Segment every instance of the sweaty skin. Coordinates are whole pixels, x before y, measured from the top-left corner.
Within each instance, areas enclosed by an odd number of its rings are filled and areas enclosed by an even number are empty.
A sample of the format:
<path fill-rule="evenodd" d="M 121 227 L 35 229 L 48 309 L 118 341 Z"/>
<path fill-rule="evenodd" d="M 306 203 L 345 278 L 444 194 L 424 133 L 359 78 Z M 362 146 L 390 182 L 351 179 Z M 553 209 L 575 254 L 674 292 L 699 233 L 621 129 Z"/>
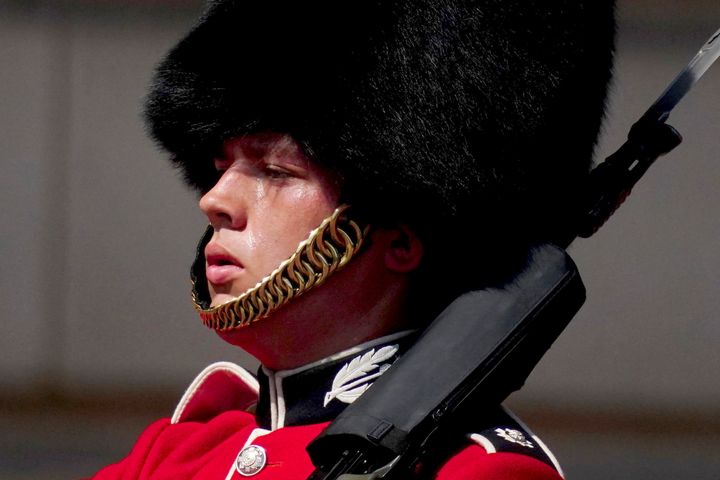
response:
<path fill-rule="evenodd" d="M 339 191 L 337 179 L 308 160 L 295 142 L 286 135 L 263 133 L 230 140 L 224 144 L 222 157 L 214 160 L 219 176 L 218 183 L 201 198 L 199 205 L 213 226 L 214 234 L 205 251 L 207 276 L 213 306 L 224 303 L 246 291 L 271 272 L 295 251 L 299 242 L 337 207 Z"/>
<path fill-rule="evenodd" d="M 337 208 L 340 191 L 338 176 L 312 163 L 291 136 L 275 133 L 260 133 L 229 140 L 224 144 L 222 157 L 215 159 L 218 181 L 201 199 L 199 205 L 215 231 L 206 248 L 206 273 L 212 306 L 220 305 L 242 294 L 274 270 L 295 251 L 299 243 Z M 388 229 L 374 229 L 361 252 L 343 269 L 335 273 L 322 285 L 293 300 L 268 316 L 244 328 L 219 333 L 223 339 L 246 350 L 268 368 L 275 370 L 295 368 L 372 339 L 412 327 L 407 315 L 407 298 L 410 274 L 419 264 L 422 257 L 422 245 L 415 235 L 404 226 Z"/>

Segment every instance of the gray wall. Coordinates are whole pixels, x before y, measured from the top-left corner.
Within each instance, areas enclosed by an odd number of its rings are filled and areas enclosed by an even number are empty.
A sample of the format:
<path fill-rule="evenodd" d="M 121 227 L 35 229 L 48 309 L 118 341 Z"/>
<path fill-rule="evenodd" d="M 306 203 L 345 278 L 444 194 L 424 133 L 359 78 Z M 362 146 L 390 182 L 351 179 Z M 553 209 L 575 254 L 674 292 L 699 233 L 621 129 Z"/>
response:
<path fill-rule="evenodd" d="M 0 288 L 6 332 L 0 339 L 0 348 L 5 354 L 0 369 L 0 383 L 22 389 L 50 386 L 70 390 L 97 384 L 105 387 L 185 383 L 205 362 L 220 358 L 244 359 L 199 325 L 189 304 L 187 267 L 204 223 L 195 206 L 195 200 L 144 134 L 139 110 L 153 64 L 191 22 L 193 12 L 174 13 L 133 11 L 124 13 L 98 8 L 93 12 L 44 7 L 36 9 L 10 9 L 0 20 L 0 47 L 2 98 L 2 159 L 6 173 L 2 176 L 3 272 Z"/>
<path fill-rule="evenodd" d="M 172 8 L 99 6 L 93 2 L 0 2 L 0 154 L 4 173 L 0 179 L 1 269 L 0 283 L 3 329 L 0 339 L 0 398 L 29 399 L 53 391 L 55 395 L 87 397 L 146 390 L 179 392 L 210 360 L 229 359 L 253 366 L 245 354 L 226 345 L 199 324 L 189 303 L 187 269 L 204 223 L 193 198 L 145 136 L 138 113 L 153 65 L 200 11 L 197 2 L 165 2 Z M 716 65 L 670 118 L 686 139 L 682 146 L 651 169 L 627 204 L 595 238 L 577 243 L 570 250 L 582 270 L 590 297 L 583 309 L 511 404 L 538 417 L 551 434 L 558 427 L 557 440 L 577 477 L 591 479 L 593 462 L 623 454 L 624 445 L 610 427 L 606 444 L 598 437 L 572 437 L 599 429 L 599 423 L 620 419 L 628 448 L 635 448 L 635 418 L 693 420 L 704 437 L 688 439 L 690 445 L 720 446 L 720 352 L 720 295 L 720 214 L 720 65 Z M 621 1 L 616 76 L 598 159 L 618 147 L 632 122 L 644 111 L 720 22 L 718 2 L 635 2 Z M 680 473 L 689 464 L 700 464 L 698 479 L 720 469 L 708 456 L 678 458 Z M 597 453 L 594 445 L 615 445 Z M 637 472 L 629 462 L 623 472 Z"/>

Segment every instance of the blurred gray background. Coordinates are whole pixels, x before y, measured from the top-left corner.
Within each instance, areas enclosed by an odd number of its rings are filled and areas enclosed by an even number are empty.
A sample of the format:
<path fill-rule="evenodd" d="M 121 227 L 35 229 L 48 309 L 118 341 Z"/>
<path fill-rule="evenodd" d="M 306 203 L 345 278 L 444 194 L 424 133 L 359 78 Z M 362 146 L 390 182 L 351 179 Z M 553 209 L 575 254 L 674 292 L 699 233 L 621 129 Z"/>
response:
<path fill-rule="evenodd" d="M 226 345 L 200 325 L 189 303 L 187 270 L 204 224 L 193 197 L 144 134 L 138 111 L 154 64 L 192 23 L 203 7 L 198 0 L 0 1 L 0 224 L 2 332 L 0 345 L 0 479 L 80 478 L 123 456 L 148 421 L 170 413 L 185 387 L 208 362 L 225 359 L 256 368 L 247 355 Z M 570 479 L 720 479 L 720 252 L 720 65 L 716 65 L 672 115 L 670 123 L 682 132 L 686 142 L 650 170 L 628 203 L 599 234 L 570 248 L 589 290 L 588 302 L 521 391 L 508 402 L 554 450 Z M 620 0 L 616 74 L 598 158 L 604 158 L 618 147 L 632 124 L 720 24 L 720 3 L 716 0 Z"/>

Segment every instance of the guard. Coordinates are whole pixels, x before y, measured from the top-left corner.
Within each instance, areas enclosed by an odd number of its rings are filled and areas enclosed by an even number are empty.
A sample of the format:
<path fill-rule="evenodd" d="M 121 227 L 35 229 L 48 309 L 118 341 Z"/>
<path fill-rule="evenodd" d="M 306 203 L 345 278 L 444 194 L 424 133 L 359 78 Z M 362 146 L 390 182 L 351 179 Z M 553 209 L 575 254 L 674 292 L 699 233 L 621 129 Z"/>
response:
<path fill-rule="evenodd" d="M 422 330 L 453 298 L 466 291 L 505 284 L 522 268 L 533 245 L 562 239 L 589 170 L 603 111 L 611 64 L 614 30 L 613 1 L 560 0 L 555 2 L 492 0 L 296 2 L 219 0 L 211 2 L 198 24 L 173 48 L 159 66 L 145 108 L 150 133 L 200 195 L 199 206 L 209 222 L 192 267 L 193 300 L 202 322 L 226 341 L 251 353 L 263 364 L 255 377 L 236 365 L 223 362 L 209 366 L 193 381 L 171 417 L 148 426 L 127 458 L 98 472 L 96 479 L 307 478 L 314 469 L 304 448 L 339 414 L 368 390 L 413 344 Z M 444 447 L 418 463 L 417 478 L 460 479 L 556 479 L 562 477 L 561 467 L 540 439 L 510 413 L 498 406 Z"/>

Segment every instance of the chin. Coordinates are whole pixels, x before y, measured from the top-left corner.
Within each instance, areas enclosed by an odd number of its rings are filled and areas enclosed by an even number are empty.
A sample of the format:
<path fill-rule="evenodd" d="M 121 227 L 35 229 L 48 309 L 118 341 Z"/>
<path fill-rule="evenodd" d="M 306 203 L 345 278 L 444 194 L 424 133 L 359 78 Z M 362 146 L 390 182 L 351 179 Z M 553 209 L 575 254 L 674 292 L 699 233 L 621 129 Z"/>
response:
<path fill-rule="evenodd" d="M 215 307 L 226 303 L 234 299 L 238 296 L 230 293 L 217 293 L 212 295 L 211 307 Z"/>

